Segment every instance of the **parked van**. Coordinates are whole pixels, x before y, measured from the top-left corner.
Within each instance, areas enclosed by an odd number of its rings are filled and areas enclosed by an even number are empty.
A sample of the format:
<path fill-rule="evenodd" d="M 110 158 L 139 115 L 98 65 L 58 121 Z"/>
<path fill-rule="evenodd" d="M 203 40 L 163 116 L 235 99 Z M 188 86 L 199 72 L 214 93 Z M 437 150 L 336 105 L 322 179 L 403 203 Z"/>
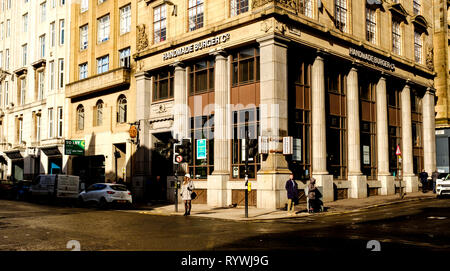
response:
<path fill-rule="evenodd" d="M 37 176 L 33 182 L 30 190 L 32 198 L 44 197 L 51 200 L 56 199 L 70 199 L 77 200 L 79 194 L 82 189 L 80 181 L 79 176 L 67 175 L 55 174 L 50 175 L 41 175 Z"/>

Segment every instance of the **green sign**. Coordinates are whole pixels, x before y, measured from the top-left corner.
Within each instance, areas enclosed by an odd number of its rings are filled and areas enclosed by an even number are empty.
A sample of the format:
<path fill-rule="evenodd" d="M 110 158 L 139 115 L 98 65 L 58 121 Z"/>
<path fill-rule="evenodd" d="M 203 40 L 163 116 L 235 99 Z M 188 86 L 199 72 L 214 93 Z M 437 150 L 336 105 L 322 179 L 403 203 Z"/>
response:
<path fill-rule="evenodd" d="M 84 155 L 85 149 L 85 140 L 65 140 L 65 155 Z"/>
<path fill-rule="evenodd" d="M 197 158 L 198 160 L 202 159 L 206 159 L 207 158 L 206 149 L 206 139 L 200 139 L 198 140 L 197 141 Z"/>

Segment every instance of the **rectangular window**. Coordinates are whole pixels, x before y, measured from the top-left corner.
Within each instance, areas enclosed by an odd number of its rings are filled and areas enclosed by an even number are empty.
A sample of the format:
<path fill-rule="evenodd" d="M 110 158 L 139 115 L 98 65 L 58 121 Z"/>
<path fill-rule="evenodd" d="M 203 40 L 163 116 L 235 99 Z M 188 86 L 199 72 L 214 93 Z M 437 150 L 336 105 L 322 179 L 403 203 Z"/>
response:
<path fill-rule="evenodd" d="M 128 5 L 120 9 L 120 34 L 124 34 L 130 32 L 131 28 L 131 4 Z"/>
<path fill-rule="evenodd" d="M 26 66 L 27 64 L 27 44 L 24 44 L 22 47 L 22 66 Z"/>
<path fill-rule="evenodd" d="M 60 20 L 60 33 L 59 31 L 60 36 L 59 43 L 60 45 L 64 45 L 65 29 L 64 31 L 65 27 L 65 22 L 64 20 Z"/>
<path fill-rule="evenodd" d="M 23 120 L 24 119 L 20 118 L 18 120 L 18 143 L 21 144 L 22 144 L 23 134 Z"/>
<path fill-rule="evenodd" d="M 43 35 L 39 37 L 40 49 L 40 56 L 41 58 L 45 58 L 45 35 Z"/>
<path fill-rule="evenodd" d="M 101 4 L 107 0 L 98 0 L 98 4 Z"/>
<path fill-rule="evenodd" d="M 197 62 L 193 65 L 190 66 L 189 73 L 189 81 L 188 85 L 189 91 L 189 95 L 194 95 L 210 91 L 214 91 L 214 70 L 215 60 L 203 60 Z"/>
<path fill-rule="evenodd" d="M 2 23 L 4 22 L 0 23 L 0 37 L 2 41 L 4 37 L 4 23 Z"/>
<path fill-rule="evenodd" d="M 50 61 L 49 63 L 50 67 L 50 83 L 49 81 L 50 89 L 53 90 L 54 90 L 55 86 L 55 65 L 54 61 Z"/>
<path fill-rule="evenodd" d="M 172 71 L 166 70 L 164 71 L 159 72 L 154 76 L 153 93 L 153 101 L 157 101 L 166 99 L 173 98 L 174 92 L 174 72 Z"/>
<path fill-rule="evenodd" d="M 259 48 L 248 48 L 239 51 L 233 55 L 232 72 L 232 82 L 233 86 L 241 85 L 242 84 L 253 83 L 260 80 L 260 73 Z"/>
<path fill-rule="evenodd" d="M 4 82 L 5 94 L 5 105 L 8 105 L 9 101 L 9 82 L 7 81 Z"/>
<path fill-rule="evenodd" d="M 211 175 L 214 169 L 214 142 L 213 138 L 214 130 L 214 115 L 207 116 L 198 116 L 191 118 L 191 127 L 190 134 L 192 150 L 191 155 L 192 159 L 189 165 L 189 172 L 193 179 L 202 179 L 206 180 L 208 175 Z M 201 146 L 205 151 L 206 157 L 197 157 L 197 149 Z"/>
<path fill-rule="evenodd" d="M 340 30 L 344 32 L 348 31 L 347 30 L 346 25 L 347 27 L 347 0 L 335 0 L 335 21 L 336 27 Z"/>
<path fill-rule="evenodd" d="M 39 72 L 38 73 L 38 95 L 37 99 L 40 100 L 42 100 L 44 96 L 44 73 L 45 72 L 41 71 Z"/>
<path fill-rule="evenodd" d="M 158 43 L 166 40 L 166 5 L 164 4 L 154 8 L 153 16 L 154 34 L 154 43 Z"/>
<path fill-rule="evenodd" d="M 376 44 L 376 10 L 374 10 L 370 8 L 366 8 L 366 40 L 373 44 Z"/>
<path fill-rule="evenodd" d="M 0 68 L 3 68 L 3 51 L 0 51 Z"/>
<path fill-rule="evenodd" d="M 10 20 L 8 19 L 6 23 L 6 37 L 10 37 L 11 29 Z"/>
<path fill-rule="evenodd" d="M 41 23 L 45 21 L 46 19 L 46 2 L 44 2 L 40 4 L 40 21 Z"/>
<path fill-rule="evenodd" d="M 88 64 L 86 63 L 84 63 L 79 65 L 79 79 L 81 80 L 87 78 L 88 74 Z"/>
<path fill-rule="evenodd" d="M 56 33 L 55 22 L 53 22 L 50 24 L 50 28 L 51 42 L 51 47 L 54 47 L 56 42 Z"/>
<path fill-rule="evenodd" d="M 63 109 L 62 107 L 58 107 L 58 116 L 57 137 L 61 138 L 63 135 Z"/>
<path fill-rule="evenodd" d="M 104 56 L 99 58 L 97 58 L 97 74 L 100 74 L 108 71 L 109 69 L 109 55 Z"/>
<path fill-rule="evenodd" d="M 10 60 L 9 62 L 10 58 L 9 49 L 6 49 L 5 52 L 5 66 L 6 70 L 9 70 L 9 66 Z"/>
<path fill-rule="evenodd" d="M 203 0 L 189 0 L 189 6 L 188 10 L 189 16 L 189 31 L 192 31 L 200 28 L 203 27 L 204 13 L 204 7 Z"/>
<path fill-rule="evenodd" d="M 86 50 L 88 47 L 88 26 L 87 24 L 81 27 L 80 28 L 80 50 Z"/>
<path fill-rule="evenodd" d="M 392 50 L 395 54 L 400 55 L 401 55 L 401 33 L 400 22 L 393 20 L 392 23 Z"/>
<path fill-rule="evenodd" d="M 36 114 L 36 132 L 35 137 L 37 142 L 41 141 L 40 140 L 40 136 L 41 122 L 41 116 L 40 114 Z"/>
<path fill-rule="evenodd" d="M 119 66 L 121 67 L 125 67 L 129 68 L 130 66 L 131 55 L 131 51 L 130 47 L 124 49 L 119 51 Z"/>
<path fill-rule="evenodd" d="M 109 40 L 110 30 L 110 16 L 109 14 L 107 15 L 102 17 L 97 20 L 98 30 L 97 37 L 98 35 L 98 43 L 101 43 L 106 41 Z"/>
<path fill-rule="evenodd" d="M 27 13 L 22 16 L 23 26 L 23 32 L 27 32 L 28 26 L 28 13 Z"/>
<path fill-rule="evenodd" d="M 54 130 L 53 124 L 54 126 L 53 121 L 53 117 L 54 119 L 53 112 L 53 108 L 49 108 L 48 111 L 48 126 L 49 124 L 48 129 L 49 129 L 48 132 L 48 138 L 53 138 L 53 128 Z"/>
<path fill-rule="evenodd" d="M 64 88 L 64 59 L 59 59 L 59 87 L 60 89 Z"/>
<path fill-rule="evenodd" d="M 235 16 L 248 11 L 249 9 L 249 1 L 247 0 L 231 0 L 230 5 L 231 12 L 231 16 Z"/>
<path fill-rule="evenodd" d="M 299 3 L 300 13 L 308 17 L 313 18 L 313 9 L 312 4 L 313 6 L 312 0 L 299 0 Z"/>
<path fill-rule="evenodd" d="M 65 5 L 65 0 L 60 0 L 60 4 L 61 6 Z"/>
<path fill-rule="evenodd" d="M 420 33 L 415 31 L 414 34 L 414 43 L 415 61 L 418 63 L 422 63 L 422 59 L 423 43 L 422 38 Z"/>
<path fill-rule="evenodd" d="M 81 12 L 84 12 L 88 10 L 89 0 L 81 0 Z"/>
<path fill-rule="evenodd" d="M 26 78 L 22 78 L 21 80 L 20 78 L 20 95 L 19 97 L 20 101 L 20 105 L 24 105 L 26 101 Z"/>

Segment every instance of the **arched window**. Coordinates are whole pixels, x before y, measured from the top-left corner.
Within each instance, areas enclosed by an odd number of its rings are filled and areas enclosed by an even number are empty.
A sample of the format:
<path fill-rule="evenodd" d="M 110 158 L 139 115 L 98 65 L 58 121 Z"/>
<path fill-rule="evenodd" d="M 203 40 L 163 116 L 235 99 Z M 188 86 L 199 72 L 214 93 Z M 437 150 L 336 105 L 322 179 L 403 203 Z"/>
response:
<path fill-rule="evenodd" d="M 94 110 L 94 126 L 101 126 L 102 124 L 103 116 L 103 112 L 104 104 L 102 100 L 98 100 L 96 104 Z"/>
<path fill-rule="evenodd" d="M 124 95 L 120 95 L 118 99 L 117 110 L 117 122 L 120 123 L 126 123 L 127 119 L 127 100 L 125 96 Z"/>
<path fill-rule="evenodd" d="M 83 105 L 80 104 L 77 108 L 77 130 L 83 130 L 84 128 L 84 109 Z"/>

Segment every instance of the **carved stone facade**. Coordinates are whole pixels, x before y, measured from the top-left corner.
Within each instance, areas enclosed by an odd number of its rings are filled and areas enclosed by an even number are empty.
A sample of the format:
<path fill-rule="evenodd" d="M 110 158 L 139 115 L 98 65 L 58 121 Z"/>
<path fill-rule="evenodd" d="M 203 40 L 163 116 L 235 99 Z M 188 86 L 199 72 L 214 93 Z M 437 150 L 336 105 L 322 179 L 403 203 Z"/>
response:
<path fill-rule="evenodd" d="M 148 36 L 146 32 L 146 25 L 144 24 L 142 24 L 137 26 L 137 30 L 136 45 L 137 51 L 141 51 L 146 49 L 147 48 L 149 43 L 148 40 Z"/>

